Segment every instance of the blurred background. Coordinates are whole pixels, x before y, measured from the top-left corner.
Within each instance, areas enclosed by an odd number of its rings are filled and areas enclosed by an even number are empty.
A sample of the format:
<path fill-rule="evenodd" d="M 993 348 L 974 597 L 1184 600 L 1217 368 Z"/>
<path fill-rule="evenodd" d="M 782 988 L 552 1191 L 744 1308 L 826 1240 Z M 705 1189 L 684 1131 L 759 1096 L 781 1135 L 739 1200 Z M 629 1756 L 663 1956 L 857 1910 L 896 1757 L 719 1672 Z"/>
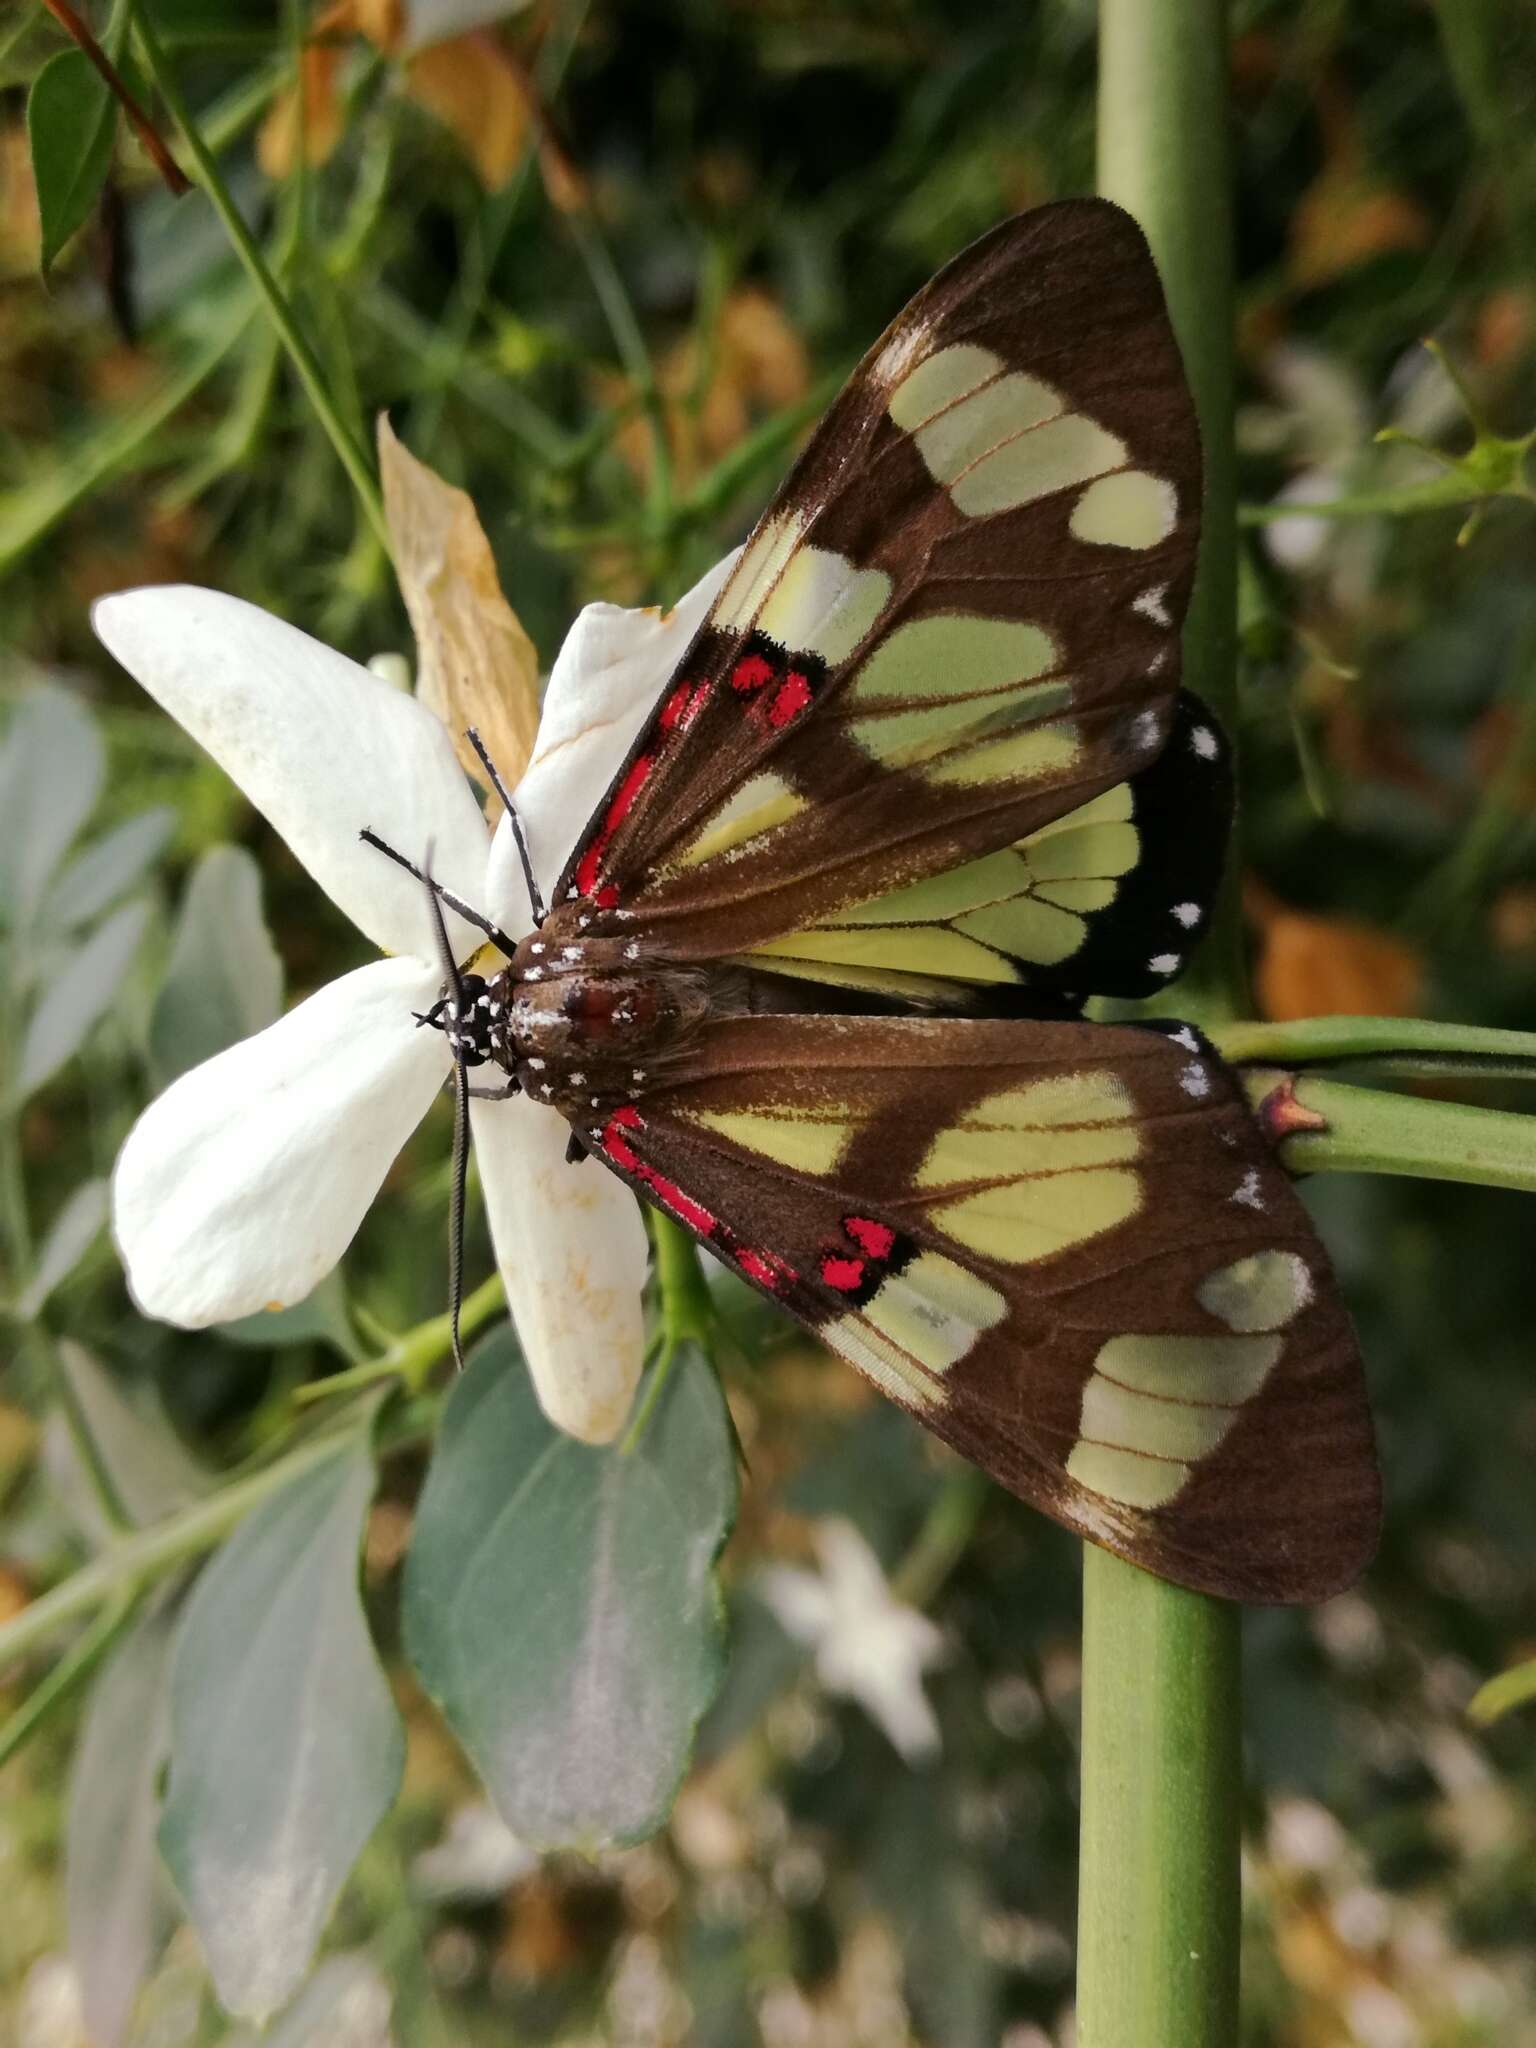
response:
<path fill-rule="evenodd" d="M 166 51 L 359 436 L 384 407 L 408 447 L 474 496 L 509 596 L 547 663 L 579 602 L 669 600 L 744 532 L 842 374 L 933 269 L 1005 214 L 1093 184 L 1094 9 L 1085 1 L 538 0 L 516 13 L 450 0 L 155 1 Z M 68 41 L 40 7 L 13 3 L 0 18 L 0 994 L 11 1079 L 0 1164 L 8 1369 L 0 1385 L 0 1618 L 18 1612 L 83 1557 L 92 1537 L 52 1427 L 34 1330 L 81 1348 L 95 1399 L 164 1458 L 225 1466 L 269 1442 L 297 1382 L 346 1362 L 352 1330 L 340 1281 L 285 1326 L 184 1336 L 135 1317 L 103 1226 L 102 1179 L 133 1116 L 164 1081 L 367 955 L 272 834 L 90 639 L 89 600 L 134 582 L 193 579 L 254 599 L 358 658 L 413 655 L 393 577 L 205 199 L 169 197 L 130 138 L 43 281 L 26 89 Z M 287 2043 L 657 2043 L 1065 2048 L 1072 2038 L 1079 1558 L 1061 1531 L 965 1474 L 843 1367 L 757 1317 L 754 1369 L 724 1368 L 751 1470 L 726 1566 L 734 1656 L 668 1834 L 625 1853 L 536 1860 L 505 1832 L 403 1669 L 395 1679 L 410 1738 L 404 1794 L 343 1895 L 320 1972 L 271 2037 Z M 1536 513 L 1501 445 L 1536 427 L 1536 10 L 1529 0 L 1238 0 L 1231 75 L 1240 287 L 1243 865 L 1260 1015 L 1413 1014 L 1529 1028 L 1536 1022 Z M 1246 2048 L 1517 2048 L 1536 2041 L 1536 1718 L 1473 1730 L 1464 1707 L 1481 1680 L 1536 1650 L 1536 1310 L 1530 1205 L 1515 1193 L 1338 1176 L 1307 1188 L 1360 1325 L 1390 1503 L 1381 1558 L 1357 1590 L 1317 1610 L 1247 1616 Z M 66 1843 L 113 1811 L 109 1769 L 81 1785 L 72 1699 L 0 1771 L 0 2042 L 66 2048 L 85 2041 L 64 1930 Z M 401 1159 L 345 1266 L 350 1303 L 394 1329 L 442 1308 L 447 1124 L 433 1117 Z M 172 1919 L 127 2040 L 144 2048 L 253 2039 L 218 2012 L 191 1936 Z M 872 1644 L 864 1699 L 829 1693 L 775 1567 L 819 1572 Z M 365 1553 L 369 1613 L 388 1650 L 421 1458 L 389 1462 Z M 933 1643 L 881 1622 L 891 1598 L 931 1617 Z M 28 1696 L 47 1663 L 7 1673 L 6 1713 Z M 471 1212 L 471 1275 L 491 1265 L 479 1211 Z M 1473 477 L 1459 506 L 1434 502 L 1446 475 Z"/>

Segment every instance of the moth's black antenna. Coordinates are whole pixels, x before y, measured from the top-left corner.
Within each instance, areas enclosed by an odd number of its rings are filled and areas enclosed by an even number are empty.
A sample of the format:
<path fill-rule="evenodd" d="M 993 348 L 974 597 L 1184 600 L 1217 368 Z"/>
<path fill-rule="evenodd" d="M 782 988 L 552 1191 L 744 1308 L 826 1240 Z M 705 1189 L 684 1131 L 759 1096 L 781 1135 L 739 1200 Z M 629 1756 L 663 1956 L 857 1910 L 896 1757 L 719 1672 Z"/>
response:
<path fill-rule="evenodd" d="M 451 996 L 454 1031 L 448 1035 L 454 1064 L 454 1096 L 455 1106 L 450 1223 L 449 1271 L 451 1348 L 457 1369 L 462 1372 L 465 1366 L 460 1332 L 465 1224 L 465 1198 L 468 1150 L 468 1080 L 460 1033 L 466 1022 L 462 981 L 448 936 L 438 891 L 431 878 L 432 847 L 429 841 L 420 875 L 426 886 L 440 963 Z"/>
<path fill-rule="evenodd" d="M 364 827 L 358 835 L 364 842 L 385 855 L 416 879 L 424 883 L 434 904 L 445 903 L 460 916 L 491 939 L 510 959 L 516 951 L 516 943 L 497 926 L 459 898 L 371 830 Z"/>
<path fill-rule="evenodd" d="M 542 926 L 547 912 L 535 877 L 521 817 L 477 729 L 470 726 L 465 734 L 486 771 L 495 793 L 502 803 L 507 814 L 520 858 L 535 923 Z"/>

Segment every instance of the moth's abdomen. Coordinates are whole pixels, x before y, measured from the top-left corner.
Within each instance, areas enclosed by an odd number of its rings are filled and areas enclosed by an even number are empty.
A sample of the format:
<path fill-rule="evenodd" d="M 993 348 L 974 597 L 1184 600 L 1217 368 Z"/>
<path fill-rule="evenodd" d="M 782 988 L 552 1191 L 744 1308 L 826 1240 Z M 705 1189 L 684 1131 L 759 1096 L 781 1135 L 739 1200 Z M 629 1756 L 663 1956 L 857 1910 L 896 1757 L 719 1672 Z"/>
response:
<path fill-rule="evenodd" d="M 532 953 L 538 939 L 523 944 L 514 963 L 511 1011 L 512 1037 L 520 1078 L 530 1094 L 576 1117 L 613 1098 L 629 1099 L 686 1051 L 711 1008 L 702 977 L 693 971 L 632 966 L 617 941 L 594 941 L 578 948 L 546 943 L 540 955 Z"/>

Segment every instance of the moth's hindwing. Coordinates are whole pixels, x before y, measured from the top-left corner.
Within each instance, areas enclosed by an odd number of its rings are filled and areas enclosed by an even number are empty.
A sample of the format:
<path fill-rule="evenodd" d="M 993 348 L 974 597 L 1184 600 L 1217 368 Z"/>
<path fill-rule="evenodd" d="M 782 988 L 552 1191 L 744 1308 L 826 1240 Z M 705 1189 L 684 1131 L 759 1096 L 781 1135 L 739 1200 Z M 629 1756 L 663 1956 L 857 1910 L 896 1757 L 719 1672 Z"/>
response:
<path fill-rule="evenodd" d="M 1111 872 L 1051 877 L 1042 832 L 1071 813 L 1107 825 L 1090 807 L 1118 784 L 1137 787 L 1169 738 L 1178 686 L 1179 632 L 1195 561 L 1200 487 L 1198 430 L 1155 270 L 1139 228 L 1106 201 L 1074 201 L 1029 212 L 981 239 L 923 290 L 854 372 L 752 537 L 567 869 L 559 899 L 581 898 L 596 931 L 630 929 L 673 961 L 781 952 L 787 935 L 815 930 L 794 971 L 858 982 L 868 969 L 870 905 L 999 856 L 1012 875 L 1020 858 L 1066 890 L 1023 883 L 1006 897 L 1064 910 L 1077 924 L 1016 910 L 987 922 L 985 902 L 933 917 L 924 944 L 905 950 L 951 984 L 1037 979 L 1093 990 L 1063 949 L 1123 893 L 1141 855 Z M 1088 948 L 1083 963 L 1123 987 L 1124 948 Z M 1206 806 L 1218 852 L 1225 822 L 1214 780 Z M 1201 874 L 1179 900 L 1207 901 L 1210 876 Z"/>
<path fill-rule="evenodd" d="M 605 1115 L 593 1151 L 994 1479 L 1080 1533 L 1181 1584 L 1243 1601 L 1317 1600 L 1351 1583 L 1375 1548 L 1380 1492 L 1360 1358 L 1321 1243 L 1248 1113 L 1236 1083 L 1191 1027 L 782 1015 L 707 1026 L 682 1079 Z"/>

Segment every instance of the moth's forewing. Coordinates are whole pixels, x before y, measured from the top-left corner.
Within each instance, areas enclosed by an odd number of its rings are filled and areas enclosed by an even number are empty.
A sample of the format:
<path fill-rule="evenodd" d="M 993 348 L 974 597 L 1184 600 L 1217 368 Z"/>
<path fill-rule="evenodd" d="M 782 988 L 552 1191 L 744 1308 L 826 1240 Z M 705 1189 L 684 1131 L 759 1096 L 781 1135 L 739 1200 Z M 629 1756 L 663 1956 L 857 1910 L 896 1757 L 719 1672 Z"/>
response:
<path fill-rule="evenodd" d="M 1164 745 L 1178 686 L 1180 627 L 1194 566 L 1201 485 L 1198 431 L 1155 269 L 1140 230 L 1117 207 L 1087 199 L 1039 209 L 1000 226 L 940 272 L 871 350 L 819 427 L 759 527 L 563 878 L 598 914 L 618 908 L 673 959 L 738 955 L 830 915 L 1009 846 L 1148 766 Z M 1005 956 L 989 948 L 983 979 Z"/>

